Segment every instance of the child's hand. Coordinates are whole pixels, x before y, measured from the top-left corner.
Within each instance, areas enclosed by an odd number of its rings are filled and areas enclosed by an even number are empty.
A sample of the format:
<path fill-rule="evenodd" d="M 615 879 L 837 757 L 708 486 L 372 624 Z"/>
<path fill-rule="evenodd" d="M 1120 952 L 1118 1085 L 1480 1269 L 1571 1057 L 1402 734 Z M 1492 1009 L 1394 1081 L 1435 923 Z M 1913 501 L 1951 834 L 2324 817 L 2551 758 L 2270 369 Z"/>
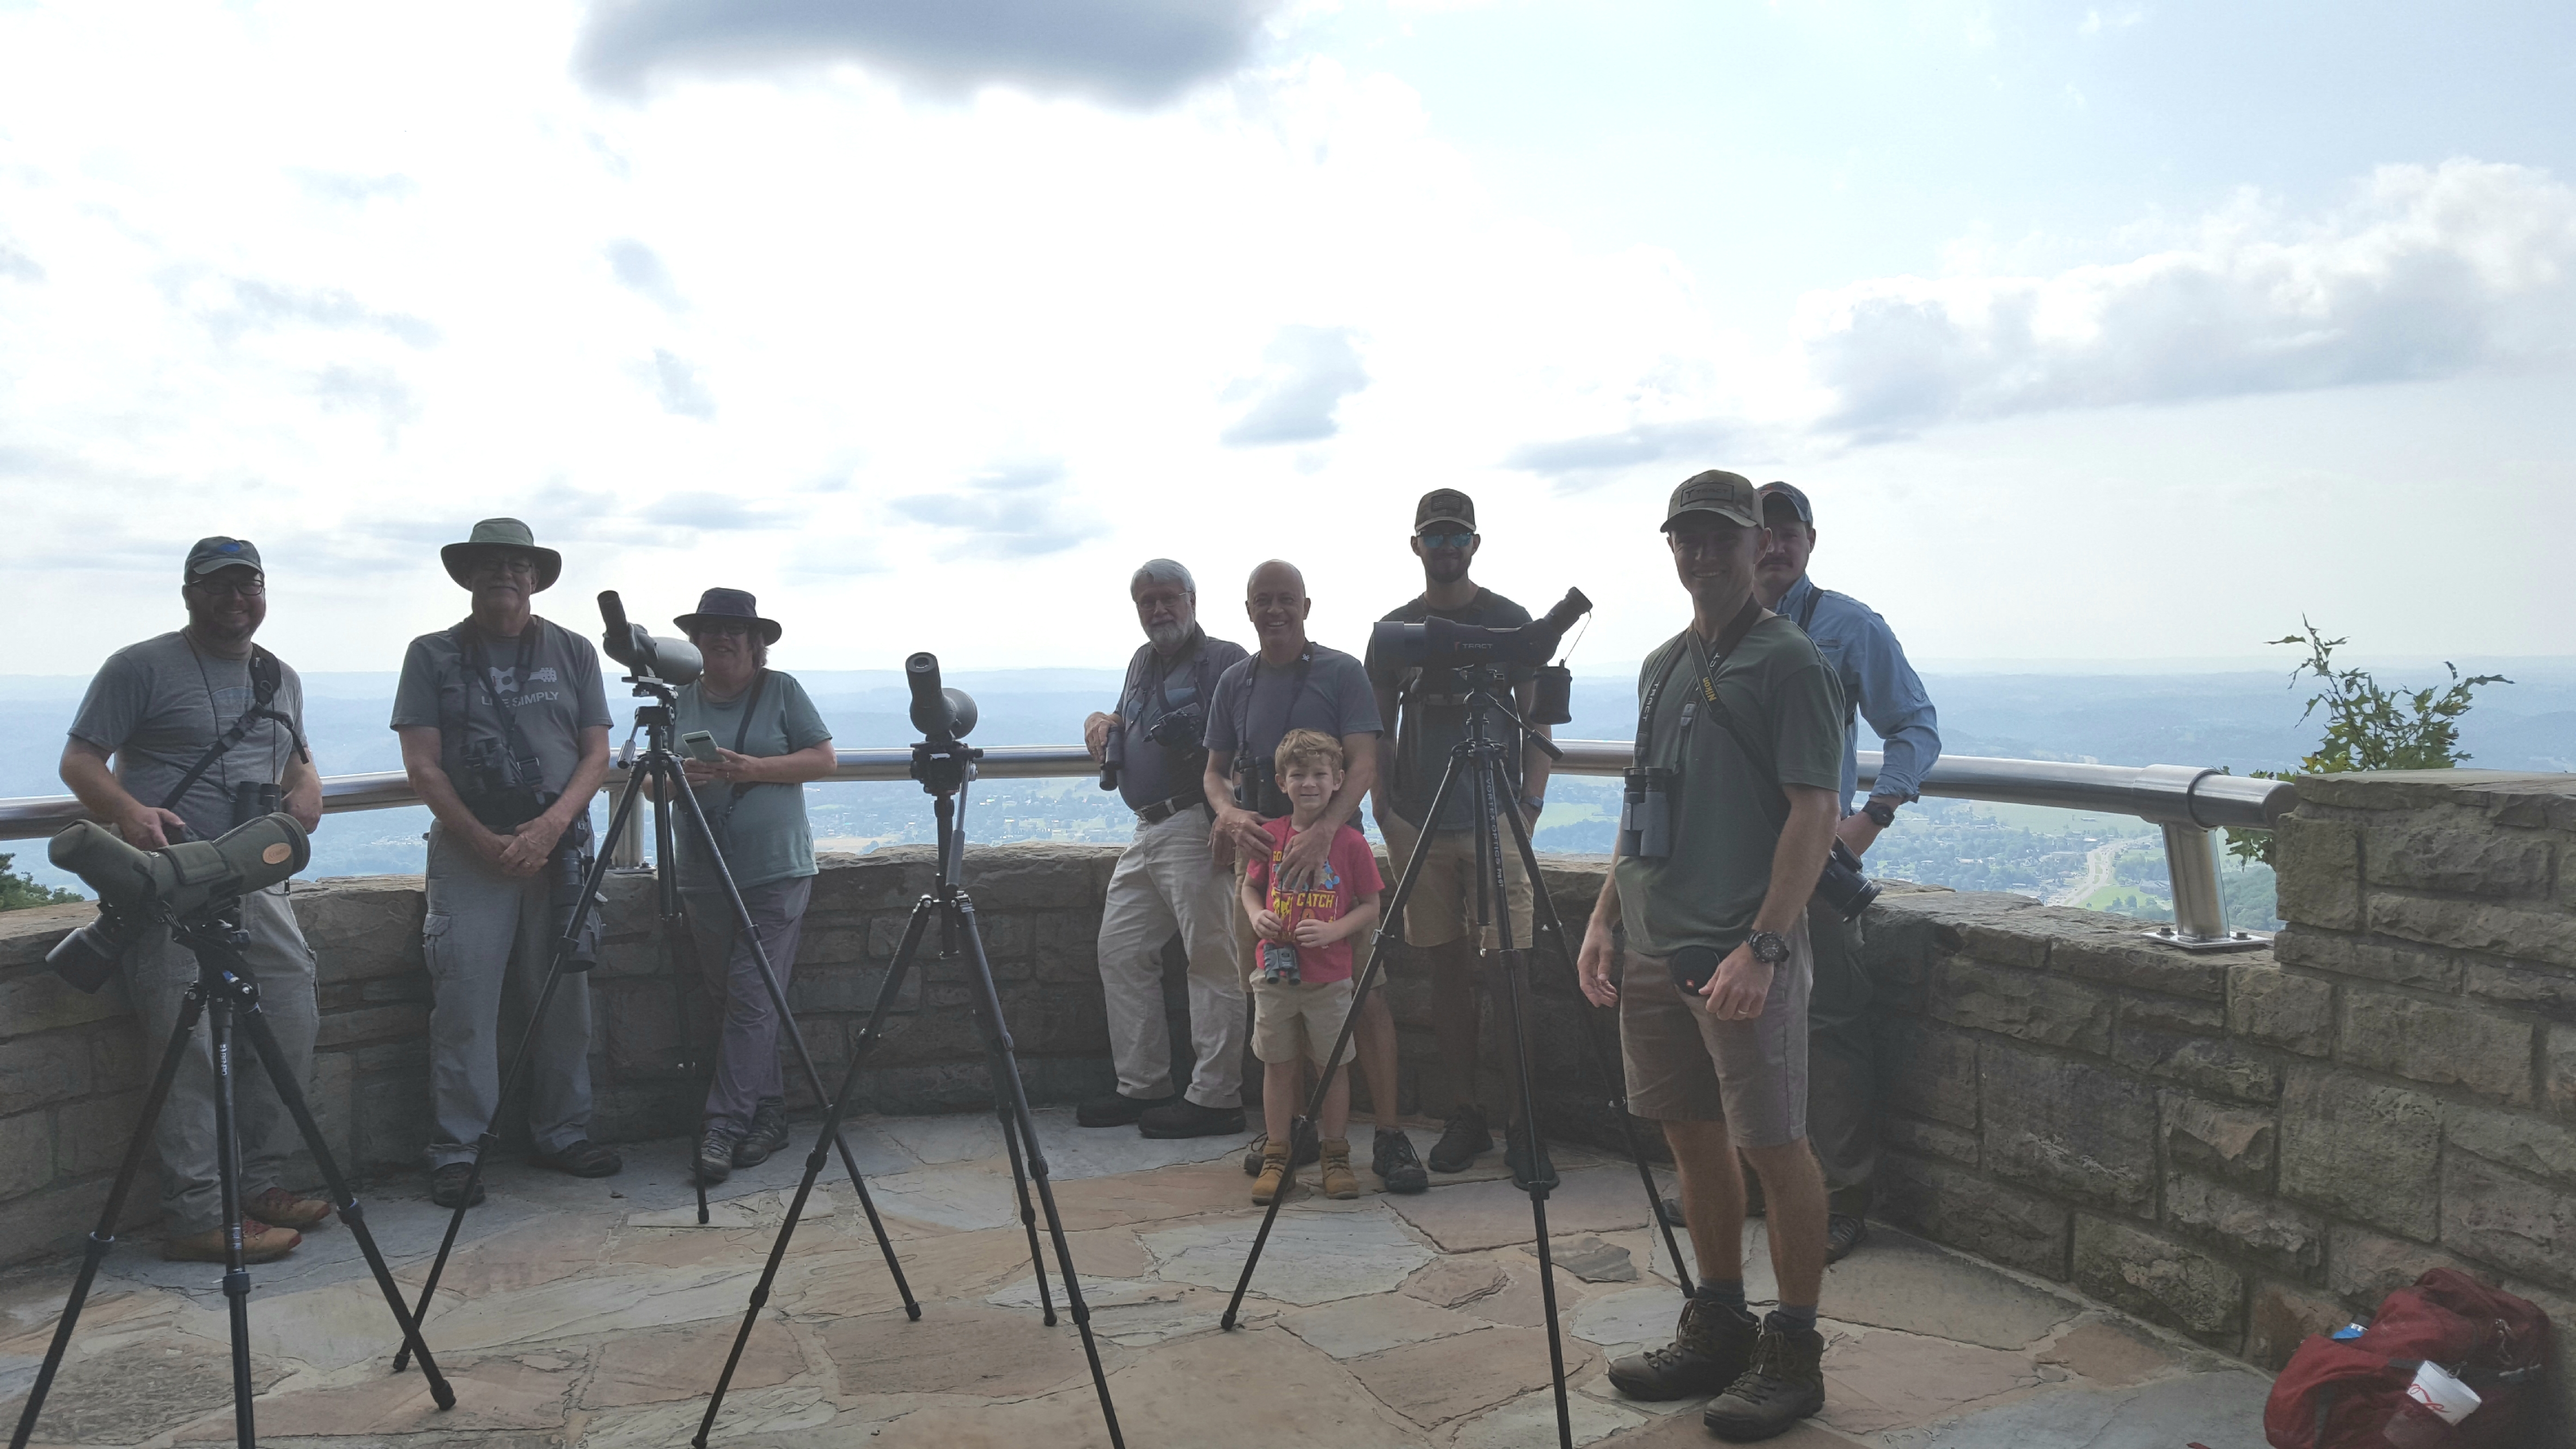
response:
<path fill-rule="evenodd" d="M 1340 933 L 1336 929 L 1338 922 L 1327 922 L 1312 917 L 1298 921 L 1293 929 L 1293 939 L 1297 945 L 1310 948 L 1319 948 L 1330 944 L 1338 938 Z"/>
<path fill-rule="evenodd" d="M 1276 912 L 1264 908 L 1252 917 L 1252 924 L 1257 936 L 1266 940 L 1281 940 L 1286 938 L 1283 932 L 1281 919 Z"/>

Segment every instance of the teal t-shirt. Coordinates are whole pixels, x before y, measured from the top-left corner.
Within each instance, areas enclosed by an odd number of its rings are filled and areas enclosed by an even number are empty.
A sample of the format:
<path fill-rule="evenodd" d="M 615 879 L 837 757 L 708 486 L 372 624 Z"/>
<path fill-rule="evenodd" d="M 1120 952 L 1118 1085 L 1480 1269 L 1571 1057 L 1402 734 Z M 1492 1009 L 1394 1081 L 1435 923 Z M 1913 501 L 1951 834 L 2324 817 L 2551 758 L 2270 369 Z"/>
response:
<path fill-rule="evenodd" d="M 734 786 L 717 781 L 695 790 L 738 889 L 818 874 L 802 784 L 764 783 L 747 786 L 736 798 Z M 675 738 L 705 730 L 719 747 L 762 759 L 794 753 L 833 737 L 806 693 L 793 675 L 765 669 L 754 704 L 750 687 L 729 700 L 709 700 L 697 682 L 680 689 L 676 695 Z M 683 890 L 719 890 L 719 882 L 684 826 L 677 835 Z M 745 706 L 753 704 L 747 729 Z"/>

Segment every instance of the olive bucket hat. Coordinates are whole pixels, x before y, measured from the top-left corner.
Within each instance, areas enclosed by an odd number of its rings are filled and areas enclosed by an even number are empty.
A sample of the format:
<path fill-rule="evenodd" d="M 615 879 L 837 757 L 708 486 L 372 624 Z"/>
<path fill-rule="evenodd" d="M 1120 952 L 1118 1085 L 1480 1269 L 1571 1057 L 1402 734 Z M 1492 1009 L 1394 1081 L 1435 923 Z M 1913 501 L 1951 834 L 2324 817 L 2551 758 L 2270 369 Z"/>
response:
<path fill-rule="evenodd" d="M 447 545 L 441 549 L 442 563 L 453 580 L 469 590 L 474 586 L 468 571 L 481 556 L 498 550 L 517 550 L 531 553 L 537 561 L 536 580 L 531 592 L 542 591 L 552 586 L 560 575 L 562 564 L 559 552 L 537 546 L 528 525 L 514 518 L 495 518 L 476 522 L 467 541 Z"/>
<path fill-rule="evenodd" d="M 765 644 L 775 644 L 781 636 L 782 626 L 776 621 L 760 617 L 754 595 L 747 591 L 725 588 L 710 588 L 703 592 L 696 611 L 675 617 L 674 622 L 685 634 L 692 634 L 705 624 L 721 621 L 735 621 L 748 623 L 757 628 Z"/>

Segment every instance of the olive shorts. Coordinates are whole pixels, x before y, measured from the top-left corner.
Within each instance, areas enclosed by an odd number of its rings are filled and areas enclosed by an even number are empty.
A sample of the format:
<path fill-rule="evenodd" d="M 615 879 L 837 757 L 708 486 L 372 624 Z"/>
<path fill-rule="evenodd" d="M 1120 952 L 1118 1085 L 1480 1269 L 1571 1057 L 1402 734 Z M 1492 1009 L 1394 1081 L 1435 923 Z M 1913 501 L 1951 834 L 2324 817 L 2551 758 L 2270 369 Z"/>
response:
<path fill-rule="evenodd" d="M 1294 1062 L 1302 1054 L 1320 1068 L 1324 1067 L 1353 1005 L 1355 990 L 1351 978 L 1331 982 L 1290 984 L 1256 980 L 1251 985 L 1255 1016 L 1252 1042 L 1256 1057 L 1264 1063 Z"/>
<path fill-rule="evenodd" d="M 1749 1021 L 1721 1021 L 1708 1014 L 1704 998 L 1684 994 L 1671 977 L 1667 958 L 1627 951 L 1619 988 L 1620 1031 L 1629 1112 L 1657 1121 L 1724 1121 L 1738 1147 L 1771 1147 L 1805 1139 L 1807 1129 L 1808 1005 L 1813 975 L 1813 957 L 1804 919 L 1788 936 L 1791 954 L 1777 969 L 1761 1015 Z"/>
<path fill-rule="evenodd" d="M 1388 885 L 1391 893 L 1417 849 L 1426 853 L 1402 922 L 1407 945 L 1433 948 L 1469 936 L 1474 929 L 1477 899 L 1477 828 L 1426 832 L 1391 811 L 1381 823 L 1393 872 Z M 1534 895 L 1506 822 L 1502 827 L 1505 894 L 1514 948 L 1526 950 L 1532 946 Z M 1483 947 L 1500 949 L 1500 928 L 1490 920 L 1482 932 Z M 1488 917 L 1499 915 L 1489 900 Z"/>

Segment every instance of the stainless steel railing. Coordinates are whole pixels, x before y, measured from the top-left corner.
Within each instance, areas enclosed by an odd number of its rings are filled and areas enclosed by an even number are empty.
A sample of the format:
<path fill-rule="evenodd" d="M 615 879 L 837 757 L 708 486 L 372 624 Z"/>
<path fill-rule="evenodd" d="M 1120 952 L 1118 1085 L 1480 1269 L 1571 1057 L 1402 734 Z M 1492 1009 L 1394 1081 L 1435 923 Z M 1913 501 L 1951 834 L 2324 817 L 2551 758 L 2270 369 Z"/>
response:
<path fill-rule="evenodd" d="M 2297 803 L 2290 783 L 2233 776 L 2208 768 L 2164 765 L 2118 766 L 1943 755 L 1922 785 L 1925 795 L 2135 816 L 2162 826 L 2177 923 L 2157 936 L 2189 949 L 2223 949 L 2251 944 L 2259 939 L 2224 927 L 2213 830 L 2227 826 L 2270 828 Z M 986 748 L 979 772 L 984 779 L 1062 778 L 1094 774 L 1098 767 L 1080 746 L 1002 746 Z M 419 802 L 403 773 L 381 773 L 325 777 L 323 809 L 326 814 L 409 806 Z M 0 840 L 47 837 L 87 814 L 72 796 L 0 799 Z M 1625 741 L 1561 740 L 1560 774 L 1616 777 L 1632 762 L 1633 747 Z M 909 779 L 909 748 L 839 750 L 835 781 L 897 781 Z M 1864 788 L 1874 781 L 1881 761 L 1878 752 L 1862 752 L 1859 773 Z M 624 771 L 612 769 L 608 789 L 623 788 Z"/>

